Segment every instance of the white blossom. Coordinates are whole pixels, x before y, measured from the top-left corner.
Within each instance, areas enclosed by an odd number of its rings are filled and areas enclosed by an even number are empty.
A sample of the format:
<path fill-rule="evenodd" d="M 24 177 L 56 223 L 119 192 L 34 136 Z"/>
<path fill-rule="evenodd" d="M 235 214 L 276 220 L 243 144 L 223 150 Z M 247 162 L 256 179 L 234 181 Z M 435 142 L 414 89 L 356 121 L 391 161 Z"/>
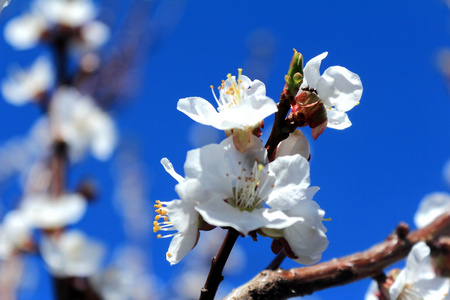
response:
<path fill-rule="evenodd" d="M 22 211 L 18 210 L 13 210 L 6 214 L 2 223 L 0 226 L 0 259 L 8 259 L 17 249 L 21 249 L 26 248 L 26 244 L 31 241 L 31 232 L 32 228 L 28 218 L 24 215 Z"/>
<path fill-rule="evenodd" d="M 80 231 L 63 232 L 60 236 L 51 236 L 43 237 L 40 246 L 40 252 L 50 271 L 54 275 L 60 277 L 66 277 L 70 276 L 81 277 L 89 277 L 98 271 L 104 254 L 104 247 L 98 242 L 89 239 Z"/>
<path fill-rule="evenodd" d="M 327 109 L 328 127 L 338 129 L 344 129 L 352 125 L 346 113 L 359 103 L 363 90 L 362 83 L 358 75 L 341 66 L 333 66 L 326 69 L 324 73 L 320 76 L 320 68 L 321 62 L 329 53 L 325 52 L 310 60 L 305 66 L 304 71 L 304 79 L 301 88 L 307 88 L 315 90 Z M 298 91 L 301 93 L 302 89 Z"/>
<path fill-rule="evenodd" d="M 25 216 L 34 227 L 45 229 L 52 229 L 61 228 L 79 221 L 86 211 L 87 205 L 87 201 L 79 194 L 66 194 L 56 197 L 46 194 L 38 194 L 36 195 L 29 195 L 24 199 L 20 208 Z"/>
<path fill-rule="evenodd" d="M 175 231 L 175 233 L 164 235 L 159 234 L 158 237 L 173 237 L 166 256 L 171 265 L 178 263 L 196 244 L 198 239 L 198 224 L 199 214 L 195 209 L 196 201 L 189 197 L 189 186 L 183 185 L 176 190 L 182 200 L 177 199 L 167 202 L 156 201 L 155 209 L 158 214 L 155 218 L 154 224 L 154 232 L 161 231 Z M 167 158 L 163 158 L 161 162 L 167 172 L 180 183 L 184 183 L 185 179 L 175 171 L 172 164 Z"/>
<path fill-rule="evenodd" d="M 51 110 L 52 130 L 55 138 L 62 138 L 69 146 L 71 157 L 76 160 L 83 156 L 86 150 L 90 149 L 92 153 L 97 159 L 106 160 L 111 156 L 117 142 L 115 126 L 110 116 L 95 105 L 94 101 L 88 95 L 83 95 L 74 88 L 62 87 L 56 91 L 53 97 Z"/>
<path fill-rule="evenodd" d="M 322 222 L 325 213 L 313 199 L 314 194 L 318 191 L 319 187 L 311 187 L 307 190 L 307 194 L 291 208 L 285 212 L 289 217 L 298 217 L 302 219 L 283 230 L 283 235 L 292 251 L 297 258 L 293 258 L 296 262 L 307 265 L 316 263 L 320 260 L 329 243 L 326 234 L 327 230 Z"/>
<path fill-rule="evenodd" d="M 229 137 L 220 144 L 213 144 L 188 152 L 185 167 L 186 181 L 177 184 L 177 191 L 181 189 L 185 190 L 185 196 L 198 202 L 195 208 L 207 223 L 216 226 L 231 227 L 245 235 L 252 231 L 263 227 L 277 229 L 285 228 L 296 222 L 299 218 L 289 217 L 281 211 L 292 207 L 298 198 L 303 196 L 309 184 L 309 166 L 307 161 L 299 155 L 282 157 L 267 165 L 267 153 L 260 140 L 254 136 L 253 146 L 244 153 L 239 152 L 233 145 L 232 137 Z"/>
<path fill-rule="evenodd" d="M 93 19 L 96 15 L 96 10 L 92 0 L 37 0 L 33 3 L 32 10 L 36 15 L 43 15 L 48 22 L 55 24 L 61 24 L 72 27 L 78 27 Z"/>
<path fill-rule="evenodd" d="M 241 75 L 242 70 L 240 68 L 238 78 L 228 73 L 228 79 L 224 81 L 219 88 L 220 94 L 218 99 L 213 90 L 213 94 L 218 106 L 218 111 L 205 99 L 198 97 L 191 97 L 180 99 L 177 105 L 177 109 L 190 117 L 190 118 L 199 123 L 212 126 L 220 130 L 240 129 L 245 130 L 259 125 L 263 119 L 277 111 L 277 107 L 274 101 L 266 96 L 266 89 L 264 83 L 258 80 L 251 81 L 247 76 Z"/>
<path fill-rule="evenodd" d="M 50 31 L 56 26 L 61 26 L 80 29 L 80 36 L 74 35 L 70 41 L 79 53 L 94 50 L 105 43 L 108 38 L 110 33 L 109 29 L 104 23 L 94 20 L 97 13 L 94 5 L 91 0 L 35 0 L 32 5 L 30 12 L 24 14 L 9 21 L 4 32 L 5 38 L 11 45 L 20 50 L 28 49 L 36 46 L 46 32 Z"/>
<path fill-rule="evenodd" d="M 48 58 L 41 56 L 33 64 L 29 70 L 18 69 L 7 79 L 2 81 L 2 90 L 5 100 L 14 105 L 23 105 L 45 92 L 49 89 L 54 79 L 52 66 Z"/>
<path fill-rule="evenodd" d="M 429 247 L 423 242 L 418 242 L 412 249 L 407 258 L 406 267 L 405 269 L 401 271 L 389 289 L 389 293 L 392 300 L 429 300 L 442 299 L 449 292 L 450 284 L 450 278 L 445 278 L 437 277 L 432 267 Z"/>
<path fill-rule="evenodd" d="M 425 196 L 421 202 L 419 208 L 414 217 L 414 221 L 417 228 L 422 228 L 428 225 L 438 217 L 443 214 L 450 211 L 450 194 L 442 192 L 436 192 Z"/>

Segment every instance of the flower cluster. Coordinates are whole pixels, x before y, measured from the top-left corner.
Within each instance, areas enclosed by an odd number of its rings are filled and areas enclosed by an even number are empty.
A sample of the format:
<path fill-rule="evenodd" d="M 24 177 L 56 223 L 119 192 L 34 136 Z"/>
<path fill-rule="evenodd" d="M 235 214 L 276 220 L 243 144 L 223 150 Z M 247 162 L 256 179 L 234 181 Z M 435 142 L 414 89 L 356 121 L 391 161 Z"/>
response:
<path fill-rule="evenodd" d="M 168 234 L 158 234 L 158 237 L 173 237 L 167 253 L 167 260 L 172 264 L 178 263 L 196 244 L 199 237 L 199 230 L 210 230 L 215 227 L 230 228 L 236 231 L 242 236 L 250 236 L 256 239 L 257 234 L 273 239 L 272 249 L 276 254 L 283 250 L 286 255 L 303 264 L 312 264 L 319 261 L 323 252 L 328 246 L 325 227 L 322 223 L 325 213 L 313 199 L 319 187 L 310 187 L 309 161 L 309 145 L 300 130 L 292 130 L 292 134 L 278 145 L 276 155 L 269 158 L 267 150 L 260 138 L 264 119 L 279 110 L 274 101 L 266 95 L 265 85 L 259 80 L 251 80 L 239 70 L 239 75 L 235 77 L 229 74 L 219 87 L 219 97 L 212 91 L 218 106 L 217 110 L 205 99 L 198 97 L 190 97 L 179 100 L 177 109 L 199 123 L 212 126 L 225 132 L 228 137 L 219 144 L 211 144 L 188 152 L 184 168 L 185 178 L 178 174 L 168 159 L 164 158 L 161 162 L 168 173 L 174 177 L 178 182 L 175 188 L 179 198 L 168 202 L 157 201 L 155 206 L 157 214 L 154 223 L 154 231 L 172 232 Z M 356 75 L 341 67 L 329 68 L 321 78 L 318 69 L 322 55 L 308 63 L 305 68 L 305 79 L 302 86 L 304 90 L 313 91 L 319 90 L 330 115 L 351 109 L 347 102 L 359 100 L 362 90 L 359 79 Z M 336 125 L 334 121 L 330 121 L 330 126 Z M 349 80 L 354 87 L 348 87 Z M 296 112 L 293 106 L 292 113 Z"/>
<path fill-rule="evenodd" d="M 24 195 L 19 203 L 5 214 L 0 225 L 0 261 L 6 261 L 18 257 L 18 253 L 32 253 L 39 252 L 53 276 L 62 277 L 84 277 L 91 276 L 98 271 L 103 255 L 103 246 L 98 242 L 92 240 L 77 230 L 68 230 L 68 227 L 78 222 L 85 214 L 90 195 L 81 189 L 73 192 L 68 191 L 65 186 L 66 172 L 71 163 L 77 162 L 89 151 L 96 159 L 105 160 L 111 156 L 117 141 L 117 136 L 114 124 L 111 118 L 90 95 L 76 87 L 75 80 L 82 76 L 86 77 L 91 68 L 87 68 L 82 56 L 94 55 L 93 51 L 106 42 L 109 35 L 108 27 L 95 19 L 97 13 L 93 2 L 89 0 L 37 0 L 32 2 L 30 11 L 8 22 L 4 34 L 7 41 L 16 49 L 22 50 L 31 48 L 43 43 L 51 49 L 53 54 L 53 61 L 47 56 L 38 57 L 29 69 L 14 69 L 10 76 L 2 82 L 1 87 L 5 100 L 13 105 L 20 106 L 32 103 L 39 105 L 43 113 L 35 124 L 29 136 L 28 146 L 33 154 L 27 161 L 30 166 L 22 167 L 25 177 Z M 0 1 L 0 9 L 8 5 L 9 1 Z M 39 239 L 35 233 L 39 231 Z"/>

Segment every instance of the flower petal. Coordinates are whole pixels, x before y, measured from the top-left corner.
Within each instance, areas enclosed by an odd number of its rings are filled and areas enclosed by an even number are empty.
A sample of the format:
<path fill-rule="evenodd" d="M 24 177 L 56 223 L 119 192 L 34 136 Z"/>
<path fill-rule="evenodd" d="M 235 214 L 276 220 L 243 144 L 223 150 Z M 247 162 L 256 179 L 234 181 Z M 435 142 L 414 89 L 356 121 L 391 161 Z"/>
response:
<path fill-rule="evenodd" d="M 198 228 L 190 227 L 187 230 L 174 236 L 170 244 L 168 251 L 166 255 L 167 260 L 169 261 L 171 265 L 177 264 L 195 245 L 198 239 L 198 235 L 199 233 L 197 229 Z"/>
<path fill-rule="evenodd" d="M 341 112 L 334 109 L 327 108 L 327 118 L 328 120 L 327 127 L 340 130 L 345 129 L 351 126 L 352 124 L 348 117 L 348 116 L 345 112 Z"/>
<path fill-rule="evenodd" d="M 198 97 L 187 97 L 179 100 L 177 104 L 177 109 L 185 114 L 195 121 L 202 124 L 212 126 L 220 130 L 224 130 L 234 128 L 239 128 L 243 129 L 243 127 L 239 125 L 224 119 L 208 101 L 202 98 Z"/>
<path fill-rule="evenodd" d="M 316 89 L 320 77 L 320 69 L 321 61 L 328 56 L 328 52 L 324 52 L 308 61 L 304 68 L 304 77 L 302 85 L 302 87 L 306 87 L 308 86 L 311 88 Z M 299 90 L 300 94 L 301 90 Z"/>
<path fill-rule="evenodd" d="M 309 163 L 302 155 L 297 154 L 293 156 L 284 156 L 278 158 L 269 164 L 269 170 L 275 174 L 275 181 L 274 186 L 267 202 L 268 205 L 275 209 L 285 210 L 290 208 L 297 203 L 300 199 L 304 197 L 307 189 L 310 183 L 309 170 Z"/>
<path fill-rule="evenodd" d="M 320 78 L 317 83 L 317 91 L 324 104 L 329 107 L 334 106 L 338 111 L 345 112 L 351 110 L 354 106 L 358 104 L 361 98 L 363 89 L 360 77 L 356 74 L 341 66 L 334 66 L 327 69 Z"/>
<path fill-rule="evenodd" d="M 450 211 L 450 194 L 442 192 L 437 192 L 428 195 L 424 197 L 420 204 L 419 208 L 414 217 L 414 221 L 417 228 L 422 228 L 426 226 L 436 219 L 437 217 L 446 212 Z"/>
<path fill-rule="evenodd" d="M 216 198 L 201 204 L 195 208 L 207 223 L 215 226 L 226 227 L 231 227 L 243 234 L 246 235 L 251 231 L 264 227 L 277 228 L 282 224 L 287 224 L 283 227 L 289 226 L 289 219 L 284 214 L 284 220 L 282 215 L 269 212 L 266 208 L 255 209 L 251 212 L 234 207 L 228 204 L 224 201 Z"/>

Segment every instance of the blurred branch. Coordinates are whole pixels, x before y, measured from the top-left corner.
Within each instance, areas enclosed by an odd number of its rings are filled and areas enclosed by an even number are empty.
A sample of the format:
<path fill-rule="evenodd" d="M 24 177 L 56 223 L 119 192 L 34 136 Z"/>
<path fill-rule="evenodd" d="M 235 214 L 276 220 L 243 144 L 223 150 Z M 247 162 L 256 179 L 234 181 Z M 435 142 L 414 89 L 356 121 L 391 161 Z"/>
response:
<path fill-rule="evenodd" d="M 224 299 L 232 300 L 251 299 L 285 299 L 290 297 L 307 295 L 320 290 L 350 283 L 365 278 L 378 276 L 387 267 L 406 257 L 414 244 L 420 241 L 431 242 L 450 234 L 450 211 L 423 228 L 409 233 L 409 227 L 403 223 L 397 226 L 396 232 L 392 234 L 384 241 L 363 252 L 358 253 L 312 266 L 287 270 L 278 269 L 273 271 L 267 270 L 263 271 L 247 283 L 236 289 Z"/>

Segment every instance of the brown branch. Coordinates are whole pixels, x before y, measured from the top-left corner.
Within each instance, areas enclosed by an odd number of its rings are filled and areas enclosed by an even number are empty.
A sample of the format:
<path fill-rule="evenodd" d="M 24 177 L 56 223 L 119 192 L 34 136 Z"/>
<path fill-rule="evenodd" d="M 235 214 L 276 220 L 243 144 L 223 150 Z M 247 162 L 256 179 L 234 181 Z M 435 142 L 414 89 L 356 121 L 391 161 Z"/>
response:
<path fill-rule="evenodd" d="M 220 283 L 223 281 L 223 277 L 222 272 L 224 268 L 226 262 L 236 241 L 240 234 L 235 229 L 229 229 L 227 234 L 219 251 L 217 256 L 212 259 L 211 268 L 204 286 L 201 291 L 199 300 L 210 300 L 214 299 L 216 293 Z"/>
<path fill-rule="evenodd" d="M 392 264 L 406 257 L 414 244 L 420 241 L 431 242 L 442 236 L 450 235 L 450 211 L 438 218 L 428 226 L 408 234 L 408 226 L 404 223 L 399 225 L 395 233 L 390 236 L 384 241 L 363 252 L 311 266 L 286 270 L 279 269 L 275 271 L 264 270 L 249 282 L 236 289 L 224 299 L 231 300 L 254 299 L 283 299 L 310 294 L 317 291 L 336 286 L 343 285 L 365 278 L 378 276 L 386 268 Z"/>

